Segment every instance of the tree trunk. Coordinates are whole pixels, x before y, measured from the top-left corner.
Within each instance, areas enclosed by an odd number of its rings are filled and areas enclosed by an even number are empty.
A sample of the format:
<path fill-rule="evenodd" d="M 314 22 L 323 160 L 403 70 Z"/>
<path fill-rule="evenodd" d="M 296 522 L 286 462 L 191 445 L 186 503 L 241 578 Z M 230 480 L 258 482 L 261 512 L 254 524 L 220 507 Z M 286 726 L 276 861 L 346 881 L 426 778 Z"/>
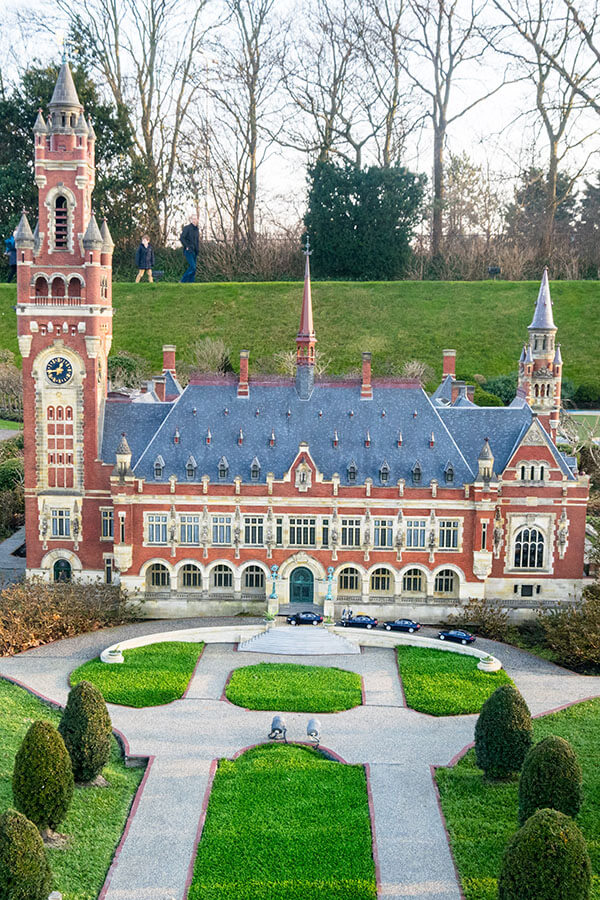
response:
<path fill-rule="evenodd" d="M 546 192 L 546 198 L 544 214 L 543 230 L 540 243 L 540 249 L 541 261 L 547 264 L 550 260 L 553 245 L 554 229 L 557 205 L 558 152 L 557 142 L 551 139 L 550 144 L 550 153 Z"/>
<path fill-rule="evenodd" d="M 443 238 L 443 226 L 442 219 L 444 203 L 444 161 L 443 156 L 445 132 L 445 125 L 434 123 L 434 148 L 433 171 L 433 206 L 431 240 L 431 254 L 433 259 L 441 253 Z"/>

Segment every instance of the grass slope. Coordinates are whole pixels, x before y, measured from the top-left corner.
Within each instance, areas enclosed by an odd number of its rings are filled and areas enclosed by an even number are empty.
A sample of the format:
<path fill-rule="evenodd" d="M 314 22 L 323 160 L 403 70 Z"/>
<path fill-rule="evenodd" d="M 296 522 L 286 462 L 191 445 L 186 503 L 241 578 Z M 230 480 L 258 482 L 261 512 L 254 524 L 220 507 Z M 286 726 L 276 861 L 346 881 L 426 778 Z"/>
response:
<path fill-rule="evenodd" d="M 515 372 L 539 288 L 538 282 L 317 282 L 312 285 L 315 321 L 320 351 L 331 360 L 330 372 L 337 375 L 359 368 L 363 349 L 373 352 L 374 373 L 382 372 L 388 362 L 400 363 L 416 357 L 430 364 L 441 374 L 441 348 L 456 347 L 458 374 L 490 376 Z M 272 283 L 185 284 L 114 284 L 113 300 L 115 310 L 113 352 L 124 349 L 145 356 L 158 371 L 163 342 L 177 343 L 179 358 L 190 360 L 191 345 L 202 336 L 222 337 L 231 349 L 234 366 L 240 349 L 250 349 L 250 371 L 273 371 L 273 353 L 293 347 L 299 319 L 302 290 L 301 283 Z M 597 282 L 564 282 L 553 282 L 554 313 L 565 361 L 564 374 L 577 383 L 590 382 L 600 386 L 600 372 L 591 349 L 600 336 L 600 308 Z M 17 352 L 15 304 L 16 287 L 3 284 L 0 288 L 0 346 Z"/>
<path fill-rule="evenodd" d="M 477 669 L 478 658 L 445 651 L 414 647 L 396 647 L 398 664 L 408 706 L 414 710 L 436 716 L 444 716 L 477 713 L 485 701 L 497 687 L 511 681 L 503 669 L 497 672 L 484 672 Z"/>
<path fill-rule="evenodd" d="M 454 854 L 467 900 L 497 900 L 497 878 L 505 845 L 518 827 L 518 782 L 493 784 L 484 782 L 481 771 L 475 767 L 474 751 L 470 751 L 453 769 L 438 769 L 436 776 Z M 587 840 L 594 874 L 591 900 L 600 900 L 600 771 L 598 751 L 598 736 L 600 729 L 600 699 L 579 704 L 533 721 L 535 740 L 539 741 L 551 734 L 563 737 L 570 741 L 582 766 L 584 789 L 584 804 L 576 820 Z"/>
<path fill-rule="evenodd" d="M 49 861 L 54 876 L 53 887 L 62 893 L 63 900 L 96 900 L 105 878 L 117 845 L 123 831 L 129 810 L 144 771 L 138 768 L 126 769 L 117 744 L 113 739 L 111 758 L 103 773 L 109 783 L 108 788 L 77 788 L 66 821 L 60 825 L 60 831 L 71 836 L 67 848 L 48 850 Z M 15 755 L 27 730 L 34 720 L 41 719 L 58 724 L 60 714 L 20 688 L 0 679 L 0 812 L 13 805 L 11 782 Z"/>
<path fill-rule="evenodd" d="M 185 691 L 198 659 L 204 647 L 204 643 L 172 642 L 162 642 L 123 652 L 124 662 L 120 664 L 105 664 L 97 657 L 74 670 L 70 676 L 70 683 L 72 687 L 84 679 L 96 685 L 107 702 L 139 708 L 166 704 L 180 698 Z"/>
<path fill-rule="evenodd" d="M 349 766 L 328 760 L 312 749 L 293 745 L 263 745 L 248 751 L 234 761 L 223 760 L 219 763 L 210 798 L 207 817 L 199 847 L 188 900 L 375 900 L 376 889 L 365 773 L 361 766 Z"/>
<path fill-rule="evenodd" d="M 263 663 L 239 668 L 234 671 L 226 690 L 226 698 L 237 705 L 255 710 L 310 712 L 335 712 L 362 705 L 361 679 L 358 674 L 337 668 L 281 663 Z"/>

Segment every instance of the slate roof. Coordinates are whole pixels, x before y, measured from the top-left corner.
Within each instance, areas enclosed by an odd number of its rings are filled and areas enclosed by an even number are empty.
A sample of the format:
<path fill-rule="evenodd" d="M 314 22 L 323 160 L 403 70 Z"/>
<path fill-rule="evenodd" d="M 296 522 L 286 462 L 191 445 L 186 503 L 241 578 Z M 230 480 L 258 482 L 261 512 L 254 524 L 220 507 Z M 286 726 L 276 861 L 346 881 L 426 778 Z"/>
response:
<path fill-rule="evenodd" d="M 67 108 L 82 109 L 68 63 L 64 62 L 60 69 L 52 98 L 49 104 L 49 109 L 58 108 Z"/>
<path fill-rule="evenodd" d="M 556 330 L 553 318 L 552 307 L 552 302 L 550 293 L 547 267 L 544 271 L 535 308 L 534 316 L 528 330 Z"/>
<path fill-rule="evenodd" d="M 105 463 L 114 464 L 116 451 L 124 431 L 132 454 L 131 466 L 133 466 L 158 429 L 161 423 L 171 408 L 171 404 L 163 403 L 136 403 L 120 400 L 107 400 L 105 404 L 103 438 L 101 452 L 101 457 Z"/>
<path fill-rule="evenodd" d="M 491 451 L 494 457 L 494 470 L 500 474 L 505 468 L 517 441 L 531 421 L 532 413 L 527 405 L 523 407 L 454 407 L 440 409 L 439 413 L 472 469 L 478 471 L 478 458 L 486 437 L 489 438 Z"/>

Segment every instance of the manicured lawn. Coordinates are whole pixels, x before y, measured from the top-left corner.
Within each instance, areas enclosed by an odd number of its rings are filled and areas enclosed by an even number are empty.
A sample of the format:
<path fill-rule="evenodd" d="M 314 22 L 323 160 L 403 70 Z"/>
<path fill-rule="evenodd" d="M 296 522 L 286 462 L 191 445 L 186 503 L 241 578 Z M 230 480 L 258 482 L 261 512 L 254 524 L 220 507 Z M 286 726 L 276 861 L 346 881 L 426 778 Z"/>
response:
<path fill-rule="evenodd" d="M 515 372 L 540 282 L 401 282 L 312 282 L 316 333 L 323 356 L 331 360 L 330 373 L 341 374 L 359 368 L 363 349 L 372 351 L 374 374 L 384 373 L 389 362 L 396 365 L 417 358 L 433 366 L 438 378 L 441 374 L 441 347 L 457 348 L 457 374 L 471 378 L 476 374 L 490 376 Z M 168 284 L 114 284 L 113 302 L 115 307 L 113 353 L 123 349 L 142 355 L 159 371 L 162 364 L 162 343 L 176 343 L 178 357 L 191 362 L 192 344 L 206 335 L 226 340 L 236 367 L 240 348 L 250 348 L 250 372 L 273 371 L 275 353 L 283 348 L 294 349 L 300 311 L 302 284 L 297 282 L 271 283 Z M 566 281 L 551 283 L 555 317 L 564 358 L 564 375 L 577 383 L 588 382 L 600 386 L 600 369 L 590 348 L 598 344 L 600 332 L 600 305 L 597 301 L 598 283 L 591 281 Z M 0 345 L 18 353 L 15 310 L 16 287 L 3 284 L 0 288 Z"/>
<path fill-rule="evenodd" d="M 23 430 L 23 423 L 9 420 L 0 419 L 0 429 L 7 429 L 19 431 Z"/>
<path fill-rule="evenodd" d="M 282 663 L 263 663 L 235 669 L 226 690 L 226 696 L 232 703 L 249 709 L 260 710 L 310 712 L 334 712 L 348 709 L 362 704 L 361 679 L 358 674 L 336 668 Z"/>
<path fill-rule="evenodd" d="M 468 714 L 478 712 L 484 702 L 497 687 L 511 681 L 504 670 L 492 673 L 477 670 L 478 658 L 440 650 L 414 647 L 396 647 L 400 673 L 408 706 L 417 711 L 437 716 Z"/>
<path fill-rule="evenodd" d="M 199 847 L 188 900 L 368 900 L 375 900 L 376 889 L 365 773 L 362 766 L 349 766 L 329 760 L 310 748 L 291 745 L 264 745 L 248 751 L 235 761 L 223 760 L 219 763 L 210 798 L 207 817 Z"/>
<path fill-rule="evenodd" d="M 204 647 L 204 643 L 174 642 L 164 642 L 124 651 L 124 662 L 120 664 L 105 664 L 97 658 L 86 663 L 74 670 L 70 677 L 71 687 L 83 680 L 90 681 L 98 687 L 107 702 L 139 708 L 166 704 L 181 697 L 185 691 L 198 659 Z"/>
<path fill-rule="evenodd" d="M 518 785 L 516 780 L 510 783 L 492 784 L 483 781 L 482 772 L 475 767 L 474 752 L 470 751 L 453 769 L 438 769 L 436 776 L 456 862 L 462 879 L 466 900 L 497 900 L 497 878 L 504 848 L 518 826 Z M 582 767 L 585 799 L 577 820 L 587 840 L 594 873 L 592 900 L 600 900 L 600 767 L 599 763 L 600 699 L 579 704 L 563 711 L 534 720 L 535 741 L 539 741 L 552 733 L 570 740 Z"/>
<path fill-rule="evenodd" d="M 113 741 L 111 758 L 103 773 L 110 785 L 106 788 L 77 788 L 66 821 L 60 825 L 60 831 L 71 836 L 66 849 L 48 851 L 50 864 L 54 877 L 53 888 L 61 892 L 64 900 L 96 900 L 106 875 L 125 825 L 129 810 L 143 774 L 140 768 L 125 768 L 117 743 Z M 13 806 L 11 782 L 15 755 L 26 732 L 33 721 L 41 719 L 58 724 L 60 714 L 20 688 L 0 679 L 0 811 Z"/>

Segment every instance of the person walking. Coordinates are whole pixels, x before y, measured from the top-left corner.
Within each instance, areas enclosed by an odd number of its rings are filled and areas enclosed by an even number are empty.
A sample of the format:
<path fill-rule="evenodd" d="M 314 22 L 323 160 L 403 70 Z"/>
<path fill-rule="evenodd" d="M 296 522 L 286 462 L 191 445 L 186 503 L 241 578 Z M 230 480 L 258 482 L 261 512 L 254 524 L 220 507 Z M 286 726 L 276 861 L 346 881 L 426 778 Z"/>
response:
<path fill-rule="evenodd" d="M 142 236 L 141 242 L 137 250 L 135 259 L 138 269 L 138 273 L 134 282 L 139 283 L 146 271 L 149 283 L 153 283 L 153 275 L 152 271 L 155 261 L 154 249 L 150 243 L 148 234 Z"/>
<path fill-rule="evenodd" d="M 187 283 L 194 282 L 196 274 L 197 258 L 199 250 L 199 239 L 198 218 L 196 215 L 192 215 L 188 224 L 184 227 L 180 236 L 180 241 L 183 247 L 183 253 L 188 267 L 181 280 L 181 283 Z"/>
<path fill-rule="evenodd" d="M 8 258 L 9 274 L 7 279 L 7 283 L 11 283 L 15 279 L 17 270 L 17 252 L 15 242 L 14 232 L 9 238 L 5 239 L 5 254 Z"/>

